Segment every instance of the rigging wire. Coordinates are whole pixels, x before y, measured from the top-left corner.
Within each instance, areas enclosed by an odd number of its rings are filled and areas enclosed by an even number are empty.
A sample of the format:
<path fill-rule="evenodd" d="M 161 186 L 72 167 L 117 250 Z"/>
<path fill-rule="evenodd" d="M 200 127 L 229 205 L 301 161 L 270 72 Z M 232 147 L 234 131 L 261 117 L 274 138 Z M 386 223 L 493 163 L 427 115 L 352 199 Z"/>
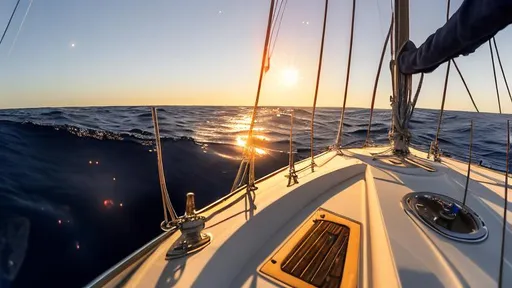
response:
<path fill-rule="evenodd" d="M 281 26 L 281 25 L 284 15 L 287 5 L 288 0 L 285 0 L 280 3 L 283 3 L 284 1 L 284 6 L 280 17 L 278 21 L 277 27 L 277 31 L 272 42 L 272 46 L 269 53 L 269 59 L 272 57 L 277 41 Z"/>
<path fill-rule="evenodd" d="M 448 84 L 451 62 L 450 60 L 447 64 L 446 74 L 445 75 L 444 86 L 442 95 L 442 99 L 440 112 L 438 120 L 438 124 L 435 138 L 434 143 L 438 143 L 438 138 L 439 138 L 442 121 L 444 112 L 444 109 L 446 97 L 447 88 Z"/>
<path fill-rule="evenodd" d="M 20 2 L 20 0 L 18 0 L 14 9 L 4 30 L 1 38 L 0 39 L 0 44 L 1 46 L 1 42 L 2 43 L 8 29 L 15 14 Z"/>
<path fill-rule="evenodd" d="M 272 22 L 270 32 L 270 37 L 268 45 L 268 49 L 265 68 L 266 73 L 270 68 L 270 61 L 277 42 L 277 40 L 280 30 L 282 21 L 287 4 L 287 0 L 281 0 L 281 2 L 278 0 L 274 3 L 273 7 Z M 275 30 L 277 32 L 274 34 Z"/>
<path fill-rule="evenodd" d="M 507 120 L 507 132 L 506 162 L 505 177 L 504 205 L 502 231 L 500 258 L 499 272 L 498 281 L 498 286 L 499 288 L 503 287 L 503 266 L 505 259 L 504 252 L 505 254 L 505 239 L 507 227 L 507 222 L 508 200 L 508 189 L 509 163 L 510 141 L 510 120 Z"/>
<path fill-rule="evenodd" d="M 263 50 L 262 61 L 260 71 L 258 84 L 257 89 L 255 102 L 253 108 L 248 134 L 247 143 L 248 144 L 252 145 L 252 138 L 255 121 L 260 96 L 264 73 L 265 73 L 265 62 L 267 58 L 270 39 L 270 35 L 272 23 L 272 18 L 274 7 L 275 0 L 271 0 L 270 10 L 269 13 L 267 27 L 266 31 L 265 42 Z"/>
<path fill-rule="evenodd" d="M 466 180 L 464 194 L 463 200 L 462 202 L 464 207 L 466 204 L 467 196 L 471 170 L 472 155 L 473 135 L 473 119 L 471 119 L 470 124 L 470 134 L 469 147 L 468 164 Z"/>
<path fill-rule="evenodd" d="M 239 167 L 236 178 L 235 178 L 231 192 L 232 192 L 237 188 L 237 184 L 242 179 L 244 179 L 247 169 L 246 165 L 250 165 L 249 169 L 248 182 L 247 188 L 249 192 L 255 190 L 254 183 L 254 175 L 250 175 L 254 172 L 254 150 L 252 138 L 260 97 L 263 78 L 268 68 L 266 62 L 268 59 L 269 44 L 271 36 L 272 21 L 274 14 L 275 0 L 271 0 L 270 3 L 265 40 L 263 47 L 263 50 L 261 63 L 258 83 L 254 106 L 253 106 L 247 140 L 243 154 L 243 159 Z"/>
<path fill-rule="evenodd" d="M 407 128 L 410 120 L 411 120 L 416 104 L 420 94 L 424 78 L 424 73 L 421 73 L 417 88 L 414 96 L 411 100 L 411 91 L 410 82 L 407 88 L 407 92 L 401 92 L 408 95 L 408 105 L 404 106 L 402 110 L 400 107 L 402 107 L 399 105 L 397 111 L 393 111 L 393 115 L 392 118 L 395 118 L 399 125 L 393 126 L 398 128 L 398 132 L 401 136 L 405 138 L 408 144 L 410 137 L 410 133 Z M 396 103 L 400 104 L 400 102 Z"/>
<path fill-rule="evenodd" d="M 405 119 L 404 123 L 405 123 L 404 127 L 409 127 L 407 126 L 412 117 L 418 98 L 421 90 L 424 78 L 424 73 L 421 73 L 417 88 L 415 95 L 409 107 L 409 110 Z"/>
<path fill-rule="evenodd" d="M 386 50 L 390 37 L 392 33 L 393 23 L 393 19 L 391 19 L 391 21 L 389 29 L 383 46 L 379 63 L 375 80 L 374 85 L 371 103 L 370 113 L 366 139 L 364 144 L 365 146 L 369 145 L 370 137 L 370 133 L 373 115 L 376 95 L 378 85 L 381 71 L 382 65 Z"/>
<path fill-rule="evenodd" d="M 467 91 L 471 101 L 476 111 L 479 113 L 479 110 L 474 100 L 466 82 L 465 79 L 462 74 L 457 64 L 454 59 L 450 60 L 453 62 L 454 66 L 456 69 L 463 83 L 466 90 Z M 512 101 L 512 98 L 511 99 Z"/>
<path fill-rule="evenodd" d="M 24 15 L 17 32 L 14 39 L 8 52 L 8 55 L 10 55 L 16 43 L 23 26 L 26 19 L 26 17 L 27 17 L 33 2 L 33 0 L 30 0 L 29 4 Z"/>
<path fill-rule="evenodd" d="M 491 43 L 491 40 L 488 41 L 489 46 L 491 59 L 493 71 L 494 80 L 496 92 L 498 103 L 499 113 L 502 114 L 501 103 L 500 104 L 499 90 L 497 80 L 495 64 L 494 59 L 493 51 Z"/>
<path fill-rule="evenodd" d="M 323 25 L 321 41 L 319 57 L 318 64 L 318 68 L 316 82 L 312 112 L 311 119 L 311 132 L 310 136 L 311 156 L 311 171 L 314 172 L 315 163 L 314 160 L 314 121 L 316 106 L 318 95 L 319 86 L 321 74 L 323 56 L 326 25 L 328 9 L 328 4 L 329 0 L 325 0 L 325 8 L 324 12 Z"/>
<path fill-rule="evenodd" d="M 346 104 L 350 75 L 351 61 L 353 44 L 354 32 L 355 17 L 356 5 L 356 0 L 353 0 L 352 10 L 351 29 L 349 48 L 348 61 L 347 66 L 347 70 L 345 82 L 344 96 L 343 105 L 341 113 L 341 117 L 335 144 L 336 149 L 341 148 L 342 142 L 343 127 Z"/>
<path fill-rule="evenodd" d="M 280 0 L 277 0 L 274 5 L 273 9 L 274 9 L 272 17 L 272 22 L 270 32 L 269 48 L 271 46 L 271 42 L 272 42 L 276 24 L 280 16 L 280 12 L 284 3 L 284 0 L 278 1 Z"/>
<path fill-rule="evenodd" d="M 446 98 L 446 93 L 448 84 L 450 68 L 451 64 L 452 61 L 448 61 L 447 66 L 443 90 L 441 107 L 439 116 L 438 120 L 438 124 L 434 141 L 433 141 L 431 146 L 431 150 L 433 150 L 434 160 L 439 160 L 439 151 L 438 142 L 444 111 L 445 102 Z M 447 23 L 449 19 L 451 1 L 449 0 L 447 1 L 446 20 Z"/>
<path fill-rule="evenodd" d="M 289 153 L 288 182 L 287 187 L 289 187 L 295 184 L 298 184 L 298 177 L 296 173 L 294 162 L 293 143 L 293 134 L 294 114 L 294 110 L 292 107 L 290 115 L 290 123 L 289 144 Z"/>
<path fill-rule="evenodd" d="M 512 102 L 512 97 L 511 93 L 506 76 L 500 57 L 498 49 L 496 42 L 495 37 L 492 38 L 496 53 L 497 59 L 498 59 L 498 63 L 500 67 L 502 74 L 503 79 L 509 96 L 509 97 Z"/>
<path fill-rule="evenodd" d="M 275 26 L 276 20 L 277 22 L 278 16 L 279 14 L 283 4 L 283 0 L 281 0 L 281 2 L 278 0 L 274 3 L 274 5 L 272 19 L 272 25 L 270 34 L 272 39 L 272 37 Z"/>
<path fill-rule="evenodd" d="M 274 9 L 272 17 L 272 23 L 270 35 L 272 41 L 273 36 L 275 31 L 276 25 L 281 14 L 281 11 L 283 7 L 283 5 L 285 1 L 284 0 L 278 1 L 280 0 L 277 0 L 274 6 Z"/>
<path fill-rule="evenodd" d="M 163 165 L 162 148 L 160 140 L 159 126 L 158 121 L 158 116 L 156 107 L 151 107 L 152 117 L 155 133 L 155 141 L 157 156 L 157 161 L 159 181 L 161 192 L 162 202 L 163 206 L 164 220 L 161 224 L 161 230 L 167 231 L 171 229 L 171 223 L 177 220 L 177 215 L 173 206 L 170 199 L 166 184 L 164 170 Z M 171 222 L 169 222 L 168 215 L 169 214 L 171 218 Z"/>
<path fill-rule="evenodd" d="M 393 73 L 393 64 L 396 60 L 394 57 L 394 33 L 392 32 L 390 36 L 390 43 L 389 41 L 390 47 L 390 60 L 391 58 L 390 65 L 390 72 L 391 79 L 392 93 L 396 92 L 395 91 L 395 83 Z M 392 137 L 394 129 L 393 120 L 393 115 L 390 119 L 390 127 L 388 135 L 389 140 L 391 140 L 391 135 Z M 394 12 L 392 12 L 392 29 L 394 29 L 395 21 L 394 16 Z M 393 103 L 393 96 L 390 96 L 390 103 Z M 392 0 L 391 1 L 391 7 L 393 8 L 392 3 L 393 5 Z"/>

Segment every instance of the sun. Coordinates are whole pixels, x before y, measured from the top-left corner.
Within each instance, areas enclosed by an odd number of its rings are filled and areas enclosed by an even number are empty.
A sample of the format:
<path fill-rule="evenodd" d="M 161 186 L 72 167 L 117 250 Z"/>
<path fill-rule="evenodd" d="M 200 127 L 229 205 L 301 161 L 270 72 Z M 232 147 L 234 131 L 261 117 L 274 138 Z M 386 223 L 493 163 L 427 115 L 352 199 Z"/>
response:
<path fill-rule="evenodd" d="M 299 75 L 299 73 L 297 69 L 293 67 L 288 67 L 282 70 L 281 79 L 282 83 L 286 86 L 291 87 L 296 85 L 298 81 Z"/>

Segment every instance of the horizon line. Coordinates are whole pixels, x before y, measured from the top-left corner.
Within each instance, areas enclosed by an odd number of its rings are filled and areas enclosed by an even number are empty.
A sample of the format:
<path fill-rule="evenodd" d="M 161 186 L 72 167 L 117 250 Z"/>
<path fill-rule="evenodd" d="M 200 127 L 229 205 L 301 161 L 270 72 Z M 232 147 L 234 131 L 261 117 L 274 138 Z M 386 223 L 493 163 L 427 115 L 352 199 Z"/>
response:
<path fill-rule="evenodd" d="M 207 105 L 193 104 L 176 104 L 154 105 L 149 104 L 145 105 L 96 105 L 89 105 L 81 106 L 77 105 L 63 106 L 49 106 L 27 107 L 8 107 L 4 108 L 0 107 L 0 111 L 3 110 L 13 110 L 36 109 L 49 109 L 53 108 L 56 109 L 79 108 L 97 108 L 130 107 L 198 107 L 245 107 L 250 108 L 254 105 L 220 105 L 211 104 Z M 311 106 L 305 106 L 297 105 L 299 106 L 277 105 L 262 105 L 257 107 L 272 108 L 307 108 L 311 109 Z M 491 114 L 501 114 L 496 112 L 482 112 L 462 110 L 444 109 L 445 111 L 462 112 L 476 113 Z M 342 107 L 336 106 L 317 106 L 316 108 L 342 109 Z M 363 107 L 351 106 L 345 108 L 356 109 L 369 109 L 371 108 Z M 438 110 L 440 109 L 418 107 L 415 109 L 430 110 Z M 390 108 L 374 108 L 374 110 L 393 110 Z M 503 114 L 510 114 L 508 113 L 500 113 Z"/>

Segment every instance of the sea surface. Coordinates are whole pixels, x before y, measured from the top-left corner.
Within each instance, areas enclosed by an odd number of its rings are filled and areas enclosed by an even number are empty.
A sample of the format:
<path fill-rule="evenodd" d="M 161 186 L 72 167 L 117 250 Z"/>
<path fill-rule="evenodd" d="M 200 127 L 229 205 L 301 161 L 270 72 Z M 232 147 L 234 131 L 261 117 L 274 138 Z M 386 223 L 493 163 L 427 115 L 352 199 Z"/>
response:
<path fill-rule="evenodd" d="M 150 107 L 98 107 L 94 108 L 52 108 L 0 110 L 0 287 L 79 287 L 85 285 L 107 269 L 161 233 L 159 226 L 163 216 L 157 169 L 152 119 Z M 170 106 L 158 108 L 166 179 L 171 199 L 178 213 L 183 214 L 186 192 L 196 192 L 196 208 L 201 208 L 228 193 L 237 170 L 250 121 L 251 107 L 192 107 Z M 468 153 L 470 119 L 474 119 L 473 161 L 498 170 L 505 170 L 506 136 L 506 121 L 509 115 L 445 111 L 439 145 L 446 156 L 466 160 Z M 288 159 L 291 108 L 262 107 L 258 110 L 255 132 L 259 152 L 256 161 L 256 176 L 260 177 L 287 165 Z M 340 115 L 340 109 L 320 108 L 315 113 L 314 151 L 319 154 L 335 142 Z M 412 146 L 426 151 L 435 134 L 439 112 L 434 110 L 417 109 L 410 124 L 413 135 Z M 347 109 L 342 141 L 344 146 L 362 146 L 366 137 L 369 115 L 368 109 Z M 294 108 L 293 144 L 297 160 L 308 157 L 309 149 L 311 109 Z M 376 145 L 386 144 L 391 114 L 389 110 L 375 110 L 370 138 Z"/>

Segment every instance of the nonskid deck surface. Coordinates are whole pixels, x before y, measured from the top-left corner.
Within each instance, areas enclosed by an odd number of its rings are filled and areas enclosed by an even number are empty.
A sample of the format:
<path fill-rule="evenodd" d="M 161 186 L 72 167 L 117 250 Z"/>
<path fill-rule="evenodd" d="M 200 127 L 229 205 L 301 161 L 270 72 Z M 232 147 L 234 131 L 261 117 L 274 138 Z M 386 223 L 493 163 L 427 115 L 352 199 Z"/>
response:
<path fill-rule="evenodd" d="M 436 169 L 433 173 L 421 168 L 402 168 L 389 165 L 381 161 L 373 161 L 371 154 L 386 148 L 345 149 L 343 157 L 331 151 L 316 157 L 315 173 L 305 168 L 299 175 L 299 184 L 287 187 L 287 168 L 257 183 L 256 198 L 247 196 L 244 189 L 202 213 L 208 220 L 204 231 L 212 236 L 212 243 L 203 250 L 185 258 L 165 260 L 166 253 L 179 236 L 179 232 L 173 234 L 154 250 L 141 263 L 132 266 L 126 276 L 115 278 L 127 287 L 260 287 L 281 287 L 286 285 L 261 271 L 262 266 L 293 237 L 295 232 L 320 208 L 360 224 L 360 244 L 356 282 L 362 287 L 382 287 L 383 282 L 388 287 L 496 287 L 499 273 L 502 222 L 504 199 L 504 174 L 473 165 L 468 189 L 467 204 L 484 220 L 489 232 L 488 238 L 480 243 L 464 243 L 449 239 L 414 221 L 405 213 L 401 203 L 403 196 L 411 192 L 436 192 L 459 200 L 463 197 L 468 164 L 445 158 L 441 164 L 426 160 L 426 154 L 415 150 L 411 152 Z M 507 228 L 503 279 L 505 286 L 512 285 L 512 249 L 511 216 L 509 210 Z M 307 160 L 296 164 L 297 169 L 304 167 L 311 161 Z M 108 285 L 120 284 L 113 281 Z"/>

